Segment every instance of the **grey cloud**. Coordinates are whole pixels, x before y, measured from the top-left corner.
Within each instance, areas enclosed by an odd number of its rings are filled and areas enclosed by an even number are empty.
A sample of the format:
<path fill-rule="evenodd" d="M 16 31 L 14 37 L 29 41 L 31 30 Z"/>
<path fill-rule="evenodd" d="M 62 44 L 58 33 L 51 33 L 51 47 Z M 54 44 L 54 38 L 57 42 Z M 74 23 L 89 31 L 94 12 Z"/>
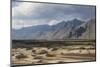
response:
<path fill-rule="evenodd" d="M 74 14 L 80 15 L 80 17 L 84 19 L 89 18 L 93 16 L 95 16 L 95 7 L 91 6 L 85 6 L 71 5 L 67 5 L 53 4 L 42 4 L 42 6 L 36 8 L 36 10 L 31 14 L 33 15 L 28 16 L 20 15 L 19 17 L 15 17 L 15 18 L 22 19 L 58 19 L 62 18 L 66 16 L 66 17 L 72 15 L 76 15 Z"/>
<path fill-rule="evenodd" d="M 41 3 L 41 6 L 37 7 L 36 7 L 34 11 L 32 11 L 31 15 L 25 15 L 21 14 L 18 16 L 13 17 L 13 19 L 27 21 L 25 20 L 30 20 L 28 21 L 32 20 L 45 20 L 43 21 L 47 20 L 45 21 L 56 20 L 60 20 L 64 19 L 65 20 L 69 20 L 74 18 L 87 19 L 94 17 L 95 17 L 95 6 L 87 6 L 73 5 L 65 5 L 55 4 L 51 4 Z M 40 23 L 42 22 L 40 21 L 36 23 L 38 24 L 42 24 L 42 23 L 45 24 L 50 22 L 44 22 Z M 16 6 L 14 5 L 15 6 L 11 8 L 15 8 L 14 7 L 18 6 L 19 2 L 18 3 L 17 1 Z M 24 22 L 28 24 L 30 22 Z M 34 22 L 31 24 L 34 25 Z"/>

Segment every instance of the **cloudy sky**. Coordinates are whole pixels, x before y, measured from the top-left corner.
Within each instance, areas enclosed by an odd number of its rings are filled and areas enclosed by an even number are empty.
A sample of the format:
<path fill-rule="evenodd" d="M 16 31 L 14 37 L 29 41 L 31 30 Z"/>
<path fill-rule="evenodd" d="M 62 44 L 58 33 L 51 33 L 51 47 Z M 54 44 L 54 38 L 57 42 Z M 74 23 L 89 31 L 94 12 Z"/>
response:
<path fill-rule="evenodd" d="M 52 25 L 56 24 L 63 20 L 67 21 L 69 20 L 73 20 L 71 19 L 77 18 L 83 20 L 87 20 L 91 18 L 94 18 L 95 16 L 95 7 L 93 6 L 85 6 L 73 5 L 69 5 L 53 4 L 40 3 L 26 2 L 17 2 L 13 1 L 12 4 L 12 28 L 16 29 L 20 29 L 20 28 L 32 26 L 37 25 L 41 25 L 45 24 Z"/>

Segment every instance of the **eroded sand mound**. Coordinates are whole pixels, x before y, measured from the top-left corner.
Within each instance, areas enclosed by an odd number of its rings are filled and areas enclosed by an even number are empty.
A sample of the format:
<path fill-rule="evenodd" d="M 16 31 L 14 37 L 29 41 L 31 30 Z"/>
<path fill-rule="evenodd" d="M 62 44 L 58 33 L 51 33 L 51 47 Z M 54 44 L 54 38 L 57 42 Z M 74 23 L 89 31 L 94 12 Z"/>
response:
<path fill-rule="evenodd" d="M 67 46 L 67 48 L 60 48 L 56 47 L 58 48 L 53 48 L 39 47 L 34 47 L 30 49 L 24 48 L 20 48 L 12 49 L 12 61 L 14 65 L 18 65 L 22 64 L 20 65 L 27 64 L 40 64 L 53 63 L 57 63 L 72 62 L 86 61 L 90 61 L 95 60 L 95 48 L 91 47 L 82 48 L 78 47 L 72 48 L 70 46 L 70 50 Z"/>

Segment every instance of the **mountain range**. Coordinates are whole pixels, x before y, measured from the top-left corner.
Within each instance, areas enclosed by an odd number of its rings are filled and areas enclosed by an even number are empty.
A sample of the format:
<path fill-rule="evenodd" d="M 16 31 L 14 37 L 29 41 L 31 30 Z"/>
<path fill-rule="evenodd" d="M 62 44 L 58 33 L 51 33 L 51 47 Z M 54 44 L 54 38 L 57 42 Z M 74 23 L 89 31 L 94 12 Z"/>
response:
<path fill-rule="evenodd" d="M 40 25 L 28 27 L 26 27 L 19 29 L 12 29 L 12 34 L 11 32 L 12 36 L 12 39 L 15 40 L 21 40 L 19 39 L 23 40 L 27 39 L 40 40 L 59 40 L 74 39 L 95 39 L 95 26 L 96 22 L 94 17 L 94 19 L 91 19 L 87 21 L 83 21 L 76 18 L 75 19 L 68 21 L 62 21 L 59 23 L 55 25 L 49 26 L 51 25 Z"/>

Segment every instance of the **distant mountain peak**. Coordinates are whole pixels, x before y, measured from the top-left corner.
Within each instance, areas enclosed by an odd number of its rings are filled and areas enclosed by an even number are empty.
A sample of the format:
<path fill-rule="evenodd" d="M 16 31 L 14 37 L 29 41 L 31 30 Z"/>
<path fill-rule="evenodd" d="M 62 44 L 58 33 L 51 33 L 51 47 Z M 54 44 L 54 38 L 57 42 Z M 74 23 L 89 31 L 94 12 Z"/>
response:
<path fill-rule="evenodd" d="M 95 25 L 94 21 L 95 22 L 94 20 L 88 21 L 85 23 L 85 21 L 81 21 L 80 19 L 76 18 L 75 19 L 68 21 L 63 21 L 65 20 L 61 21 L 58 21 L 59 23 L 55 25 L 50 26 L 48 25 L 40 25 L 28 27 L 22 28 L 17 30 L 13 30 L 12 28 L 12 39 L 48 39 L 46 40 L 60 39 L 60 40 L 63 39 L 77 38 L 81 38 L 80 37 L 84 39 L 89 36 L 88 33 L 89 28 L 91 28 L 91 34 L 91 36 L 95 36 L 96 35 L 92 35 L 93 34 L 96 32 L 92 31 L 92 29 L 93 31 L 95 27 L 94 23 Z M 90 26 L 93 26 L 91 27 L 87 27 L 90 23 Z"/>

